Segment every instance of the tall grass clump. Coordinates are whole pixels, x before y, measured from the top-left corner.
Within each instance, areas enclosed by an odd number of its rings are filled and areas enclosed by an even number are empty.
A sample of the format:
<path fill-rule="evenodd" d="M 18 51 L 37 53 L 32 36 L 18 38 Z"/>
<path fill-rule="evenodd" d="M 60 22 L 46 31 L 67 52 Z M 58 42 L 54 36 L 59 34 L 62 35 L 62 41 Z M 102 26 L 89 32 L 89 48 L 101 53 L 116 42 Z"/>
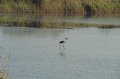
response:
<path fill-rule="evenodd" d="M 0 0 L 0 12 L 28 12 L 28 13 L 32 12 L 36 13 L 34 12 L 49 13 L 67 13 L 69 14 L 74 13 L 72 14 L 81 13 L 96 13 L 94 14 L 101 13 L 110 13 L 119 12 L 120 10 L 120 1 L 118 0 Z"/>

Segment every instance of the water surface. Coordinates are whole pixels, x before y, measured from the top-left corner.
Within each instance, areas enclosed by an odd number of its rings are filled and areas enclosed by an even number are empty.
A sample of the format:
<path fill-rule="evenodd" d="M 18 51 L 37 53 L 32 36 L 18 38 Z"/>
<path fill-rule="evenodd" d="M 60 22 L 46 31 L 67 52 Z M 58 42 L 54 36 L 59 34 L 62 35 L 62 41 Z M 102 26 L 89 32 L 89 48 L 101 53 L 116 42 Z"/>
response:
<path fill-rule="evenodd" d="M 119 79 L 120 77 L 120 41 L 119 43 L 120 37 L 120 29 L 107 29 L 87 28 L 66 29 L 46 29 L 30 28 L 10 27 L 0 27 L 0 51 L 5 53 L 6 54 L 10 53 L 10 61 L 8 67 L 9 75 L 9 79 Z M 59 41 L 64 39 L 66 37 L 69 39 L 65 45 L 65 48 L 61 47 L 60 49 L 59 45 Z"/>

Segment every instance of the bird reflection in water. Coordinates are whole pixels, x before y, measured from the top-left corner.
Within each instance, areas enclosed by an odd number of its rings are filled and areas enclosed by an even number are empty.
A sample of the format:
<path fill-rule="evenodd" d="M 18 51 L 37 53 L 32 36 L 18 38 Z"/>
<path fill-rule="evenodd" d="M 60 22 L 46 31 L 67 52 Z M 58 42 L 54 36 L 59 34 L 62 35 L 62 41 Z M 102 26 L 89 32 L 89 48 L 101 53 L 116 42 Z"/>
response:
<path fill-rule="evenodd" d="M 64 56 L 65 47 L 60 47 L 59 50 L 60 50 L 59 53 L 60 56 Z"/>

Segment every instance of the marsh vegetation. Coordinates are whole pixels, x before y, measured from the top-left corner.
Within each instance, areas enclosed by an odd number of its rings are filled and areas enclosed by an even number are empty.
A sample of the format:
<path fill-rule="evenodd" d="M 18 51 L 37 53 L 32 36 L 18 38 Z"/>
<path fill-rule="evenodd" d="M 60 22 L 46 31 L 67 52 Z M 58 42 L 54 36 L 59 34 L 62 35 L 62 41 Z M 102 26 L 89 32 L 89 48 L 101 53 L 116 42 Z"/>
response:
<path fill-rule="evenodd" d="M 0 79 L 8 79 L 8 72 L 10 75 L 9 79 L 60 79 L 80 79 L 78 78 L 85 79 L 108 79 L 119 78 L 118 72 L 120 73 L 119 69 L 120 57 L 119 50 L 120 52 L 120 43 L 119 45 L 120 36 L 119 38 L 120 32 L 120 17 L 120 0 L 0 0 Z M 1 58 L 1 52 L 8 52 L 12 53 L 12 62 L 10 63 L 9 70 L 11 71 L 8 71 L 8 62 L 6 62 L 6 58 L 4 59 Z M 67 37 L 70 39 L 69 42 L 65 44 L 66 48 L 65 49 L 64 44 L 59 45 L 60 39 Z M 93 27 L 95 28 L 88 28 Z"/>
<path fill-rule="evenodd" d="M 107 13 L 111 14 L 115 13 L 119 13 L 120 9 L 120 1 L 118 0 L 96 0 L 98 1 L 94 0 L 0 0 L 0 12 L 6 12 L 4 13 L 8 12 L 21 13 L 50 13 L 48 14 L 52 13 L 61 14 L 61 15 L 68 14 L 74 15 L 78 14 L 81 15 L 85 14 L 87 15 L 91 13 L 94 14 L 99 14 L 103 13 L 101 14 Z"/>
<path fill-rule="evenodd" d="M 8 26 L 9 27 L 27 27 L 42 28 L 65 28 L 69 29 L 76 28 L 82 28 L 91 27 L 106 28 L 119 28 L 120 26 L 119 20 L 120 22 L 119 16 L 120 18 L 119 14 L 111 15 L 103 15 L 87 16 L 64 16 L 52 15 L 48 15 L 32 14 L 16 14 L 10 13 L 12 14 L 1 14 L 0 17 L 1 17 L 0 20 L 0 26 L 4 27 Z"/>

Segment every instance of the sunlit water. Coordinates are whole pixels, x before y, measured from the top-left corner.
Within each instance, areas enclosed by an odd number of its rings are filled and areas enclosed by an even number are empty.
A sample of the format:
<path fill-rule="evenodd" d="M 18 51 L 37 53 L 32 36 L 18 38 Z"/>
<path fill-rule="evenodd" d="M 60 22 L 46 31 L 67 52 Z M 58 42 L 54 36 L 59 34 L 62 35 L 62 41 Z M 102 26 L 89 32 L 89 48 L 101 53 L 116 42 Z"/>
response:
<path fill-rule="evenodd" d="M 4 54 L 6 54 L 10 53 L 10 60 L 8 66 L 9 75 L 9 79 L 120 79 L 120 29 L 106 29 L 90 28 L 86 28 L 66 29 L 48 29 L 28 28 L 7 27 L 0 27 L 0 53 L 4 52 Z M 61 47 L 60 49 L 59 41 L 67 37 L 68 39 L 66 44 L 65 42 L 65 48 Z"/>

